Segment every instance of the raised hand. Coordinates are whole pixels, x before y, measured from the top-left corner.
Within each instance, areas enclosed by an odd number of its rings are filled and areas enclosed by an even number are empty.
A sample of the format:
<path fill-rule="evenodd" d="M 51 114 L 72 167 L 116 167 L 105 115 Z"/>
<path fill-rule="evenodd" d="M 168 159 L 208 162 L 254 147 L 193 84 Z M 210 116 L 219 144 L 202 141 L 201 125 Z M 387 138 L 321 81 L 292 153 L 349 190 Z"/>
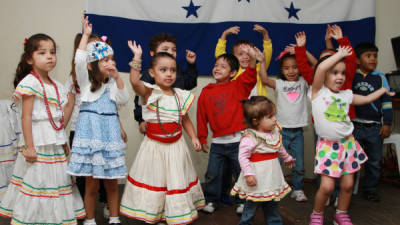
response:
<path fill-rule="evenodd" d="M 296 54 L 295 53 L 295 46 L 297 45 L 293 44 L 289 44 L 289 45 L 285 47 L 285 50 L 286 52 L 291 54 L 292 55 Z"/>
<path fill-rule="evenodd" d="M 225 30 L 222 34 L 220 39 L 225 40 L 226 40 L 226 37 L 232 34 L 236 34 L 237 35 L 240 31 L 240 27 L 238 26 L 235 26 L 231 27 Z"/>
<path fill-rule="evenodd" d="M 262 34 L 263 35 L 263 39 L 265 40 L 269 40 L 269 34 L 267 30 L 262 26 L 257 24 L 255 24 L 253 30 Z"/>
<path fill-rule="evenodd" d="M 339 26 L 335 24 L 336 25 L 331 26 L 331 36 L 336 40 L 343 38 L 342 29 L 339 27 L 341 26 Z"/>
<path fill-rule="evenodd" d="M 350 46 L 339 46 L 338 50 L 336 54 L 341 54 L 342 56 L 343 57 L 344 57 L 348 56 L 352 54 L 352 47 Z"/>
<path fill-rule="evenodd" d="M 255 53 L 255 57 L 257 61 L 261 62 L 265 62 L 265 52 L 261 52 L 260 49 L 259 49 L 256 47 L 254 47 Z"/>
<path fill-rule="evenodd" d="M 85 17 L 85 15 L 82 19 L 82 28 L 83 34 L 88 35 L 90 35 L 92 32 L 92 25 L 93 24 L 89 23 L 88 16 Z"/>
<path fill-rule="evenodd" d="M 305 46 L 306 42 L 306 35 L 304 31 L 303 31 L 296 33 L 295 38 L 297 46 L 302 47 L 300 46 Z"/>
<path fill-rule="evenodd" d="M 332 28 L 328 23 L 325 36 L 325 40 L 330 40 L 332 37 Z"/>
<path fill-rule="evenodd" d="M 141 44 L 136 44 L 136 41 L 134 41 L 128 40 L 128 45 L 132 52 L 133 54 L 134 52 L 134 59 L 141 59 L 142 53 L 142 49 L 140 45 Z"/>
<path fill-rule="evenodd" d="M 190 64 L 194 64 L 196 60 L 196 53 L 192 51 L 188 50 L 186 50 L 186 61 Z"/>

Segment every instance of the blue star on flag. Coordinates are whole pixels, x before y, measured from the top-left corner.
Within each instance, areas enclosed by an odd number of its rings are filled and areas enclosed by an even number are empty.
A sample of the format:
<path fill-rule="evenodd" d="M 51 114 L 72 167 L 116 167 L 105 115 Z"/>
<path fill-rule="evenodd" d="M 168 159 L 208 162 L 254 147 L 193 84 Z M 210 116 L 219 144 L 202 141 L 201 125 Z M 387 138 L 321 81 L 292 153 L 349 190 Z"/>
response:
<path fill-rule="evenodd" d="M 301 10 L 300 8 L 294 8 L 293 2 L 291 2 L 290 7 L 291 8 L 286 8 L 285 6 L 286 11 L 289 13 L 288 18 L 289 20 L 291 17 L 295 17 L 298 21 L 299 19 L 298 15 L 297 17 L 297 12 Z"/>
<path fill-rule="evenodd" d="M 197 18 L 198 18 L 197 11 L 201 6 L 196 6 L 194 5 L 192 0 L 191 0 L 189 6 L 183 6 L 182 8 L 186 10 L 187 11 L 186 18 L 187 18 L 192 15 L 196 17 Z"/>

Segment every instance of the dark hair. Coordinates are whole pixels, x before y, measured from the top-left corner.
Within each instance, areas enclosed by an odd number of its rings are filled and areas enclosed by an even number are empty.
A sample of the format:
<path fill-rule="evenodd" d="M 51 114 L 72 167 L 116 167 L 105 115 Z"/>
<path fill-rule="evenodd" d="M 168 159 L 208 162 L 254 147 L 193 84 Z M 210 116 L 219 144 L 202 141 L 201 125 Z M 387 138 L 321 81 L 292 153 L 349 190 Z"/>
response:
<path fill-rule="evenodd" d="M 238 40 L 232 47 L 232 53 L 233 53 L 235 48 L 238 47 L 243 44 L 245 45 L 249 45 L 250 47 L 254 47 L 254 44 L 251 42 L 247 40 Z"/>
<path fill-rule="evenodd" d="M 238 59 L 232 54 L 226 53 L 224 54 L 223 54 L 217 57 L 216 60 L 217 61 L 221 58 L 225 59 L 228 63 L 231 69 L 230 71 L 234 71 L 234 70 L 238 71 L 239 67 L 239 63 Z"/>
<path fill-rule="evenodd" d="M 158 60 L 158 59 L 163 58 L 170 58 L 176 62 L 176 59 L 170 54 L 166 52 L 159 52 L 157 53 L 156 53 L 151 57 L 150 62 L 150 67 L 148 68 L 154 68 Z"/>
<path fill-rule="evenodd" d="M 54 47 L 56 50 L 56 44 L 54 40 L 49 36 L 45 34 L 41 33 L 38 33 L 33 35 L 27 39 L 24 45 L 24 51 L 21 57 L 16 70 L 15 77 L 13 82 L 14 88 L 16 88 L 19 82 L 27 75 L 32 71 L 32 65 L 28 64 L 27 62 L 32 56 L 34 51 L 36 51 L 39 47 L 40 40 L 41 41 L 45 41 L 49 40 L 53 42 Z"/>
<path fill-rule="evenodd" d="M 283 74 L 282 71 L 283 64 L 287 59 L 292 58 L 296 61 L 297 64 L 296 58 L 295 55 L 290 53 L 287 53 L 283 55 L 280 59 L 280 71 L 279 78 L 283 80 L 287 80 Z"/>
<path fill-rule="evenodd" d="M 157 47 L 162 43 L 165 42 L 170 42 L 175 44 L 175 46 L 177 46 L 177 42 L 176 38 L 172 35 L 167 33 L 160 33 L 151 37 L 150 41 L 149 42 L 149 50 L 155 52 L 156 52 Z"/>
<path fill-rule="evenodd" d="M 362 42 L 364 43 L 360 43 L 355 46 L 354 50 L 357 57 L 358 58 L 365 52 L 370 51 L 377 52 L 379 51 L 377 46 L 372 43 L 366 42 Z"/>
<path fill-rule="evenodd" d="M 259 122 L 263 117 L 268 116 L 275 114 L 275 105 L 271 100 L 264 96 L 252 96 L 250 99 L 242 100 L 243 106 L 244 118 L 244 122 L 249 128 L 256 129 L 259 123 Z"/>
<path fill-rule="evenodd" d="M 314 73 L 313 76 L 315 76 L 315 74 L 317 70 L 317 69 L 321 63 L 333 55 L 325 55 L 325 56 L 319 59 L 314 69 Z M 340 62 L 344 62 L 345 60 L 344 58 L 340 60 L 336 63 Z"/>

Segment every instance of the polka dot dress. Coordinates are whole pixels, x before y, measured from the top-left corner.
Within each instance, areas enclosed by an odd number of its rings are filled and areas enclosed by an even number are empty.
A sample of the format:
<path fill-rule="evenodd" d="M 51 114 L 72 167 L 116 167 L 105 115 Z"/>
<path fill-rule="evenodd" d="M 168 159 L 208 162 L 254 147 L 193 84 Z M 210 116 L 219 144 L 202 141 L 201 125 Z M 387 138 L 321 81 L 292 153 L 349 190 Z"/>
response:
<path fill-rule="evenodd" d="M 355 140 L 353 134 L 347 137 L 339 140 L 328 140 L 321 138 L 319 138 L 316 149 L 315 164 L 314 173 L 319 174 L 324 174 L 331 177 L 338 178 L 344 175 L 354 173 L 360 170 L 361 164 L 365 162 L 368 159 L 365 153 L 357 141 Z"/>

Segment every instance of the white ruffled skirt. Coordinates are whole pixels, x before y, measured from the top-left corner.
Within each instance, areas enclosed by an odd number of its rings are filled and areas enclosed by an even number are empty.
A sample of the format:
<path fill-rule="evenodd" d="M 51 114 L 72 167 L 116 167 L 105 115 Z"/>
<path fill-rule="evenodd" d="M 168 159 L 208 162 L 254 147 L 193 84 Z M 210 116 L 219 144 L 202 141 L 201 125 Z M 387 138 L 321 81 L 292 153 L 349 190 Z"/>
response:
<path fill-rule="evenodd" d="M 67 167 L 65 154 L 61 145 L 46 145 L 36 147 L 37 155 L 37 161 L 34 163 L 27 163 L 22 153 L 22 147 L 19 151 L 11 181 L 6 194 L 3 199 L 0 205 L 0 215 L 7 217 L 12 218 L 11 224 L 53 224 L 68 225 L 77 224 L 77 218 L 82 218 L 86 215 L 82 200 L 76 187 L 73 187 L 71 178 L 66 172 Z"/>
<path fill-rule="evenodd" d="M 240 198 L 256 202 L 269 201 L 278 201 L 287 195 L 291 190 L 290 186 L 286 182 L 284 178 L 280 164 L 278 158 L 256 162 L 251 162 L 251 168 L 255 174 L 257 181 L 257 185 L 251 187 L 247 186 L 245 178 L 242 171 L 240 174 L 238 180 L 234 186 L 231 191 L 231 195 L 239 195 Z"/>
<path fill-rule="evenodd" d="M 197 210 L 203 208 L 205 204 L 204 198 L 200 183 L 193 166 L 188 150 L 188 148 L 183 137 L 174 143 L 168 144 L 155 141 L 145 137 L 141 145 L 138 153 L 129 173 L 128 179 L 121 202 L 120 213 L 128 217 L 144 221 L 148 223 L 155 223 L 164 220 L 169 224 L 189 224 L 199 216 Z"/>

